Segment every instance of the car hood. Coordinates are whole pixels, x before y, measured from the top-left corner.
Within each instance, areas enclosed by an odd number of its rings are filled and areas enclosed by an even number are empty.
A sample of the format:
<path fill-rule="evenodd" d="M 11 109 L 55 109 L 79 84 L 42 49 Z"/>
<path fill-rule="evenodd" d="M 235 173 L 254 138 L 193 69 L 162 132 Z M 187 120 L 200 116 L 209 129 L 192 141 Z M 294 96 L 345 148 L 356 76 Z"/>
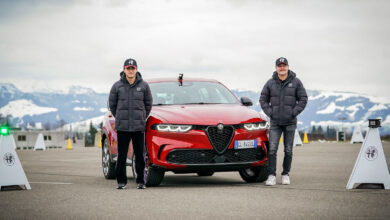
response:
<path fill-rule="evenodd" d="M 237 124 L 251 122 L 256 121 L 260 118 L 260 114 L 257 112 L 244 106 L 236 104 L 204 104 L 202 105 L 175 105 L 153 106 L 151 116 L 158 118 L 165 123 L 180 124 L 210 125 L 215 125 L 220 123 L 227 124 Z"/>

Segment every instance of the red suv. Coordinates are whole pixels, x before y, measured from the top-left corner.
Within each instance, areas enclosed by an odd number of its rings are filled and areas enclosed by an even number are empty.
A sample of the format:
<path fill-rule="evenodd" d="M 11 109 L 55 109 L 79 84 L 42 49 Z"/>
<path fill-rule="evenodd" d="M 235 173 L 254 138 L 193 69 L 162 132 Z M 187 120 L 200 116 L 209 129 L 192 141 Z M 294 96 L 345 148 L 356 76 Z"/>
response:
<path fill-rule="evenodd" d="M 268 122 L 257 112 L 246 107 L 252 105 L 252 101 L 244 96 L 239 101 L 229 89 L 216 80 L 202 79 L 183 79 L 179 77 L 179 80 L 170 78 L 147 80 L 151 89 L 153 100 L 153 105 L 151 113 L 147 120 L 146 133 L 146 170 L 148 186 L 157 186 L 162 182 L 165 172 L 170 171 L 177 173 L 196 173 L 200 176 L 212 176 L 214 172 L 225 171 L 238 171 L 243 180 L 247 182 L 263 182 L 268 176 L 267 166 Z M 115 128 L 115 120 L 111 113 L 107 112 L 104 119 L 102 133 L 102 163 L 104 178 L 115 179 L 115 164 L 117 157 L 117 134 Z M 135 175 L 134 161 L 132 147 L 130 142 L 127 164 L 131 166 Z"/>

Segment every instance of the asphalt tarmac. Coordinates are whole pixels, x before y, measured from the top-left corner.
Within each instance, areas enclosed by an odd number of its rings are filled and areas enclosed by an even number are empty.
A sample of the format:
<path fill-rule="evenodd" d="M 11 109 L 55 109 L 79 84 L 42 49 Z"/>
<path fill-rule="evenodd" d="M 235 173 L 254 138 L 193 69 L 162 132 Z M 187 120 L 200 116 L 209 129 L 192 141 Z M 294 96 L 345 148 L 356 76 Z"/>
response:
<path fill-rule="evenodd" d="M 390 219 L 390 190 L 378 189 L 360 189 L 346 190 L 346 186 L 362 144 L 336 143 L 313 143 L 295 147 L 291 175 L 291 185 L 281 185 L 280 175 L 283 155 L 283 149 L 279 148 L 277 186 L 266 187 L 263 183 L 245 183 L 237 172 L 219 172 L 210 177 L 199 177 L 195 174 L 180 174 L 166 173 L 165 179 L 159 187 L 150 187 L 144 190 L 137 190 L 129 167 L 127 171 L 129 182 L 125 190 L 116 190 L 116 181 L 104 179 L 101 168 L 101 149 L 96 147 L 90 148 L 76 147 L 72 150 L 54 149 L 43 151 L 19 150 L 18 154 L 31 186 L 32 190 L 16 190 L 9 187 L 0 192 L 0 219 L 162 219 L 353 219 Z M 390 163 L 390 143 L 383 143 L 387 162 Z"/>

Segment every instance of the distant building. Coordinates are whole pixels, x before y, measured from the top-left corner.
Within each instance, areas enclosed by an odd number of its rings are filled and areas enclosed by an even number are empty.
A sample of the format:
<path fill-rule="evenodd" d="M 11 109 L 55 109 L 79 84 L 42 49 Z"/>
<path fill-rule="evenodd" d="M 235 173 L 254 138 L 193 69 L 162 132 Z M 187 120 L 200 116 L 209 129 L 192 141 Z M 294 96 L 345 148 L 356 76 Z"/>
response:
<path fill-rule="evenodd" d="M 63 144 L 64 144 L 66 139 L 65 139 L 68 133 L 66 132 L 61 131 L 39 130 L 27 131 L 15 130 L 11 130 L 11 134 L 13 134 L 15 140 L 16 148 L 19 149 L 33 149 L 39 133 L 42 133 L 46 147 L 49 148 L 59 148 L 64 147 Z"/>

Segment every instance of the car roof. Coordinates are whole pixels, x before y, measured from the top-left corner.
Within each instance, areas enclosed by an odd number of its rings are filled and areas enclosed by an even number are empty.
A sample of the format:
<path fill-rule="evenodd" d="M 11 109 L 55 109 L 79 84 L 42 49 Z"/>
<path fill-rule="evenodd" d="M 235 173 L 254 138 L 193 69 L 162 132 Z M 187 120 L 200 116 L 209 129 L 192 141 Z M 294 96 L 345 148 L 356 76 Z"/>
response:
<path fill-rule="evenodd" d="M 157 78 L 145 79 L 146 82 L 151 83 L 168 82 L 178 82 L 178 78 L 170 77 L 166 77 L 168 78 Z M 220 83 L 219 81 L 212 79 L 199 78 L 195 78 L 183 77 L 183 82 L 189 81 L 192 82 L 213 82 Z"/>

